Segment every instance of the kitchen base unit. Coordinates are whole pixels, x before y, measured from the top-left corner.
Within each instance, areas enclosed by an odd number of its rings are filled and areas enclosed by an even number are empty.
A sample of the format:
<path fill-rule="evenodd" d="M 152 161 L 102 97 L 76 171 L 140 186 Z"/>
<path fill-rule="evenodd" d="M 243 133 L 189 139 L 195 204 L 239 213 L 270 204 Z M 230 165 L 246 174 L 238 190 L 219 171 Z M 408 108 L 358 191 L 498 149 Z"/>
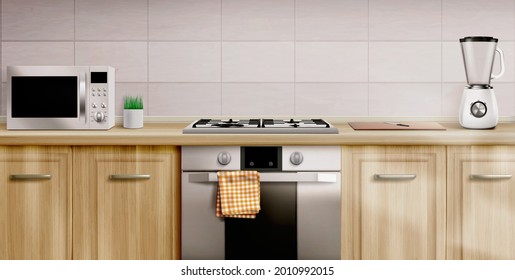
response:
<path fill-rule="evenodd" d="M 71 224 L 72 212 L 71 205 L 72 155 L 70 147 L 0 146 L 0 259 L 19 260 L 66 260 L 72 258 L 72 231 Z"/>
<path fill-rule="evenodd" d="M 342 223 L 343 236 L 342 255 L 344 259 L 445 259 L 445 180 L 446 176 L 445 163 L 445 146 L 360 146 L 343 148 Z"/>
<path fill-rule="evenodd" d="M 255 147 L 221 146 L 200 147 L 186 146 L 182 148 L 182 247 L 182 259 L 244 259 L 248 260 L 303 259 L 340 259 L 341 226 L 340 177 L 341 151 L 339 146 L 281 146 Z M 230 170 L 254 170 L 260 172 L 260 203 L 261 209 L 254 219 L 219 217 L 215 215 L 218 181 L 217 172 Z"/>
<path fill-rule="evenodd" d="M 178 147 L 166 146 L 115 146 L 110 147 L 74 147 L 73 235 L 73 259 L 133 259 L 144 260 L 179 259 L 179 200 L 179 172 L 179 160 L 180 156 Z"/>
<path fill-rule="evenodd" d="M 448 178 L 447 197 L 448 201 L 447 218 L 447 259 L 485 259 L 489 260 L 502 259 L 515 260 L 515 177 L 515 147 L 511 146 L 450 146 L 448 150 Z"/>

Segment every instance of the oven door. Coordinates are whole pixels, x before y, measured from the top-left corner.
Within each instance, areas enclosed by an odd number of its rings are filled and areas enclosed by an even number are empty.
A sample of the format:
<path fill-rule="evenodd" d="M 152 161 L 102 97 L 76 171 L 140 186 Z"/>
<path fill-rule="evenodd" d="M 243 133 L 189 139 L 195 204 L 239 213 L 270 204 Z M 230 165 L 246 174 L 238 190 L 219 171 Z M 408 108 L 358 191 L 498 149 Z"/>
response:
<path fill-rule="evenodd" d="M 261 173 L 261 210 L 255 219 L 219 218 L 215 216 L 215 207 L 218 176 L 213 172 L 183 172 L 182 184 L 182 259 L 340 259 L 341 222 L 340 173 L 336 172 L 285 172 Z"/>
<path fill-rule="evenodd" d="M 63 66 L 7 66 L 7 129 L 84 129 L 88 128 L 86 109 L 87 76 L 89 72 L 89 67 Z"/>

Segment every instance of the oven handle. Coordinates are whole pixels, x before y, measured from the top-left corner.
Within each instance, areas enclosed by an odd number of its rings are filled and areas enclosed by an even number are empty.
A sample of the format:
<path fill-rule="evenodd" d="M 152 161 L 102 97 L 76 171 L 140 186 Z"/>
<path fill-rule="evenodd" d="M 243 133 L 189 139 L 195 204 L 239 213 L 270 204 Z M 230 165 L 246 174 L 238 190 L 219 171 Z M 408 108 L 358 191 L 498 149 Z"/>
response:
<path fill-rule="evenodd" d="M 84 122 L 87 123 L 86 112 L 85 114 L 86 100 L 86 74 L 83 72 L 79 74 L 79 103 L 80 101 L 79 107 L 80 113 L 79 118 L 84 118 Z"/>
<path fill-rule="evenodd" d="M 337 182 L 337 174 L 331 173 L 307 172 L 299 172 L 291 173 L 282 172 L 280 173 L 260 173 L 260 182 L 312 182 L 329 183 L 333 183 Z M 201 173 L 189 174 L 189 182 L 194 183 L 201 183 L 218 182 L 217 173 L 211 172 L 207 173 Z"/>

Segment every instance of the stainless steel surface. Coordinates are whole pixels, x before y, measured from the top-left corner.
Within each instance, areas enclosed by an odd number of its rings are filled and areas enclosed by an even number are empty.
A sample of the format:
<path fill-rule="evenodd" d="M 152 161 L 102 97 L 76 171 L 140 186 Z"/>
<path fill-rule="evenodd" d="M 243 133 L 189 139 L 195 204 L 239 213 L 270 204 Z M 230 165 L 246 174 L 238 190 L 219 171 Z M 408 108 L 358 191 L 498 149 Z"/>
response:
<path fill-rule="evenodd" d="M 222 165 L 228 165 L 231 161 L 231 157 L 230 153 L 224 151 L 219 153 L 217 159 L 218 163 L 220 163 Z"/>
<path fill-rule="evenodd" d="M 502 180 L 511 179 L 513 175 L 509 174 L 472 174 L 471 176 L 470 174 L 470 179 L 475 180 Z"/>
<path fill-rule="evenodd" d="M 417 175 L 415 174 L 375 174 L 374 177 L 377 180 L 410 180 L 415 179 Z"/>
<path fill-rule="evenodd" d="M 287 171 L 261 172 L 260 182 L 263 187 L 280 190 L 282 186 L 296 186 L 297 215 L 296 219 L 297 231 L 297 259 L 341 259 L 341 231 L 341 172 L 332 170 L 340 170 L 341 152 L 338 147 L 298 146 L 292 147 L 283 146 L 283 169 L 286 163 L 291 168 L 299 168 L 303 172 Z M 218 180 L 216 172 L 220 166 L 224 170 L 240 170 L 240 147 L 231 146 L 225 147 L 191 147 L 183 147 L 182 153 L 183 167 L 181 192 L 182 196 L 181 213 L 182 259 L 209 259 L 213 260 L 225 258 L 225 223 L 223 218 L 218 218 L 215 214 Z M 218 157 L 221 152 L 227 152 L 231 154 L 230 169 L 218 162 Z M 304 155 L 303 160 L 299 165 L 295 165 L 289 161 L 294 151 Z M 305 169 L 304 165 L 315 170 L 310 171 Z"/>
<path fill-rule="evenodd" d="M 149 174 L 113 174 L 109 176 L 110 181 L 111 180 L 134 180 L 147 179 L 151 179 L 151 175 Z"/>
<path fill-rule="evenodd" d="M 51 179 L 53 175 L 49 174 L 12 174 L 8 177 L 12 180 L 44 180 Z"/>
<path fill-rule="evenodd" d="M 303 156 L 301 152 L 293 152 L 290 156 L 290 162 L 295 165 L 300 165 L 303 161 Z"/>
<path fill-rule="evenodd" d="M 314 182 L 312 183 L 321 182 L 337 182 L 338 178 L 334 173 L 305 172 L 296 172 L 292 173 L 288 172 L 268 172 L 260 174 L 260 182 Z M 188 175 L 189 182 L 196 183 L 217 183 L 218 179 L 217 174 L 213 172 L 206 172 L 204 173 L 192 173 Z"/>
<path fill-rule="evenodd" d="M 483 117 L 486 113 L 487 112 L 487 108 L 485 104 L 484 103 L 480 101 L 477 101 L 473 103 L 471 107 L 471 112 L 473 116 L 479 118 Z"/>
<path fill-rule="evenodd" d="M 87 123 L 86 112 L 86 74 L 87 73 L 83 72 L 79 74 L 79 102 L 80 110 L 79 118 L 83 118 L 84 119 L 84 123 Z"/>
<path fill-rule="evenodd" d="M 44 130 L 48 129 L 69 130 L 77 129 L 84 130 L 107 130 L 113 127 L 115 123 L 115 70 L 113 67 L 105 66 L 7 66 L 7 105 L 7 129 L 12 130 Z M 12 77 L 36 77 L 77 77 L 77 87 L 72 90 L 66 92 L 66 94 L 75 95 L 76 103 L 67 105 L 69 110 L 73 105 L 73 109 L 78 113 L 72 117 L 13 117 Z M 106 83 L 91 83 L 89 78 L 93 72 L 105 72 L 108 74 Z M 95 121 L 96 109 L 91 106 L 92 103 L 100 104 L 102 102 L 106 104 L 106 108 L 103 107 L 104 121 L 99 122 Z M 103 96 L 97 96 L 89 94 L 88 91 L 93 90 L 92 85 L 101 89 L 105 92 Z M 61 110 L 52 106 L 43 106 L 49 110 Z M 46 93 L 34 91 L 33 94 L 41 95 Z"/>
<path fill-rule="evenodd" d="M 296 127 L 288 125 L 278 125 L 265 127 L 263 126 L 258 127 L 246 125 L 239 127 L 193 127 L 199 121 L 194 121 L 182 130 L 184 134 L 337 134 L 339 133 L 338 129 L 328 122 L 328 127 L 317 125 L 308 125 Z"/>

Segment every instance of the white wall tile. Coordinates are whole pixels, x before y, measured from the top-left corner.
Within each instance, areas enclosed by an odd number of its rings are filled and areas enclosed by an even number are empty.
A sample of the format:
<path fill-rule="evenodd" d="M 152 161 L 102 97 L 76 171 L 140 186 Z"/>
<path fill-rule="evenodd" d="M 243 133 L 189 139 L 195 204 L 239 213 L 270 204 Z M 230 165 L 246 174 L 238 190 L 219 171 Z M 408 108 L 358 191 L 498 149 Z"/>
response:
<path fill-rule="evenodd" d="M 296 82 L 364 82 L 368 81 L 368 47 L 367 43 L 355 42 L 298 42 L 296 45 L 296 61 L 295 65 L 296 69 Z"/>
<path fill-rule="evenodd" d="M 115 114 L 117 116 L 123 116 L 123 112 L 124 102 L 126 96 L 141 96 L 143 99 L 144 111 L 144 115 L 149 115 L 149 111 L 148 92 L 147 83 L 116 83 L 116 87 Z"/>
<path fill-rule="evenodd" d="M 75 0 L 76 20 L 76 40 L 105 40 L 109 41 L 120 40 L 147 40 L 147 0 Z"/>
<path fill-rule="evenodd" d="M 147 42 L 76 42 L 75 51 L 76 61 L 76 65 L 109 65 L 116 68 L 116 78 L 117 82 L 147 82 Z"/>
<path fill-rule="evenodd" d="M 498 103 L 499 115 L 502 117 L 511 117 L 515 116 L 515 83 L 499 83 L 494 85 L 494 89 L 496 97 Z"/>
<path fill-rule="evenodd" d="M 443 39 L 453 41 L 466 36 L 492 36 L 504 40 L 515 40 L 515 1 L 511 0 L 443 0 Z"/>
<path fill-rule="evenodd" d="M 44 40 L 50 41 L 59 40 L 74 40 L 74 1 L 66 0 L 3 0 L 1 4 L 2 6 L 1 16 L 2 24 L 2 40 L 27 40 L 31 41 Z"/>
<path fill-rule="evenodd" d="M 2 51 L 2 81 L 6 82 L 6 66 L 9 65 L 74 65 L 74 42 L 3 42 L 1 47 Z"/>
<path fill-rule="evenodd" d="M 449 117 L 455 117 L 455 120 L 458 121 L 459 112 L 462 95 L 464 89 L 467 84 L 461 83 L 442 83 L 442 116 Z"/>
<path fill-rule="evenodd" d="M 380 40 L 387 41 L 394 40 L 398 41 L 431 40 L 441 40 L 441 0 L 426 0 L 422 1 L 404 0 L 369 0 L 370 10 L 370 40 Z"/>
<path fill-rule="evenodd" d="M 442 86 L 443 92 L 442 96 L 443 102 L 442 101 L 443 116 L 450 117 L 455 117 L 458 122 L 459 111 L 464 87 L 463 83 L 444 83 Z M 515 116 L 515 83 L 499 83 L 494 86 L 494 88 L 499 110 L 499 115 L 502 117 L 511 117 Z"/>
<path fill-rule="evenodd" d="M 218 83 L 202 83 L 198 84 L 194 83 L 149 83 L 149 114 L 153 116 L 188 116 L 205 117 L 221 115 L 221 85 Z"/>
<path fill-rule="evenodd" d="M 221 36 L 221 0 L 149 0 L 149 36 L 150 40 L 220 40 Z"/>
<path fill-rule="evenodd" d="M 298 83 L 296 86 L 295 101 L 296 115 L 303 116 L 368 116 L 368 84 L 364 83 L 363 84 L 325 83 Z"/>
<path fill-rule="evenodd" d="M 369 46 L 370 71 L 370 82 L 441 82 L 441 42 L 371 42 Z"/>
<path fill-rule="evenodd" d="M 222 80 L 225 82 L 294 82 L 294 42 L 224 42 L 222 45 L 223 54 L 222 55 L 222 70 L 223 76 Z"/>
<path fill-rule="evenodd" d="M 222 115 L 227 116 L 253 116 L 257 117 L 270 116 L 290 116 L 294 114 L 294 83 L 275 83 L 271 84 L 263 83 L 246 83 L 228 84 L 224 83 L 222 86 Z"/>
<path fill-rule="evenodd" d="M 442 69 L 443 73 L 443 82 L 461 82 L 466 83 L 466 77 L 460 43 L 456 39 L 456 42 L 443 42 L 443 60 L 442 58 L 443 65 Z M 515 82 L 515 42 L 499 42 L 498 46 L 503 50 L 505 62 L 505 74 L 497 80 L 492 80 L 492 84 L 494 85 L 499 82 Z M 497 54 L 494 61 L 493 74 L 497 74 L 500 69 L 500 60 Z"/>
<path fill-rule="evenodd" d="M 294 40 L 294 0 L 222 0 L 222 34 L 223 40 Z"/>
<path fill-rule="evenodd" d="M 296 8 L 296 40 L 368 40 L 368 2 L 361 0 L 296 0 L 295 4 Z"/>
<path fill-rule="evenodd" d="M 149 63 L 150 67 L 149 80 L 152 82 L 219 82 L 221 78 L 221 42 L 151 42 L 149 46 Z"/>
<path fill-rule="evenodd" d="M 441 95 L 441 83 L 424 83 L 410 84 L 404 83 L 400 84 L 390 83 L 371 83 L 369 89 L 369 116 L 440 116 L 442 100 Z"/>

